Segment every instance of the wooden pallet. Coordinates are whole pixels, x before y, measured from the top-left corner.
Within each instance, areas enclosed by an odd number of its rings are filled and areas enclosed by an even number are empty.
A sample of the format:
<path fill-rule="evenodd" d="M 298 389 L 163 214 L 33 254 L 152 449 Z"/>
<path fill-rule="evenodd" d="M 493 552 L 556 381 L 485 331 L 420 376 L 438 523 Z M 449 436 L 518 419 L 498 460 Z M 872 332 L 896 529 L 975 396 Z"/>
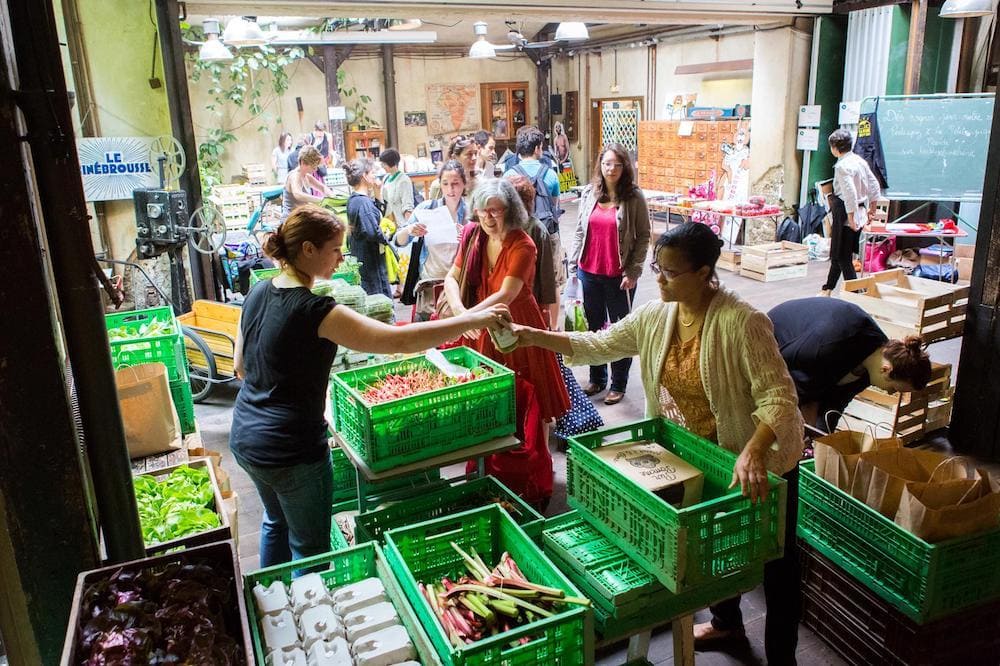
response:
<path fill-rule="evenodd" d="M 743 247 L 740 266 L 740 275 L 763 282 L 767 282 L 804 277 L 807 275 L 808 249 L 805 245 L 786 241 Z"/>
<path fill-rule="evenodd" d="M 863 430 L 871 428 L 882 437 L 888 429 L 906 445 L 922 438 L 929 433 L 950 425 L 954 389 L 951 385 L 951 364 L 932 364 L 932 373 L 930 381 L 923 391 L 916 391 L 907 393 L 891 394 L 873 387 L 866 388 L 853 399 L 845 409 L 846 418 L 841 419 L 837 429 Z"/>
<path fill-rule="evenodd" d="M 837 293 L 838 298 L 855 303 L 871 315 L 890 338 L 899 339 L 909 335 L 920 335 L 926 344 L 963 335 L 969 292 L 969 287 L 909 276 L 901 269 L 892 269 L 845 282 L 843 290 Z"/>

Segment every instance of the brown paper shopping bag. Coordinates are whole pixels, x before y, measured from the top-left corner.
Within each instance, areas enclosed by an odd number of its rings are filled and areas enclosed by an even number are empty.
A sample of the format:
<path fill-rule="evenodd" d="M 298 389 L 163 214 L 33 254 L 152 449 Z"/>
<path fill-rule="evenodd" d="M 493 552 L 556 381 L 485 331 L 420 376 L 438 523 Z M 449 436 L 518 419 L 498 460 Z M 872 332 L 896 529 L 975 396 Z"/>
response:
<path fill-rule="evenodd" d="M 182 435 L 177 415 L 172 400 L 165 366 L 159 362 L 122 368 L 116 371 L 116 380 L 120 409 L 130 458 L 139 458 L 182 448 Z"/>
<path fill-rule="evenodd" d="M 902 448 L 870 451 L 859 454 L 851 487 L 851 495 L 890 519 L 895 516 L 905 484 L 909 482 L 927 482 L 934 474 L 934 479 L 940 481 L 966 477 L 960 458 L 949 456 L 931 451 Z"/>
<path fill-rule="evenodd" d="M 893 436 L 881 438 L 877 437 L 873 428 L 869 427 L 862 432 L 847 430 L 835 431 L 814 439 L 815 470 L 816 474 L 845 492 L 850 492 L 857 463 L 861 453 L 868 451 L 900 448 L 902 444 L 899 439 Z"/>
<path fill-rule="evenodd" d="M 934 543 L 962 536 L 966 536 L 993 529 L 1000 525 L 1000 495 L 990 483 L 987 476 L 981 474 L 977 479 L 956 479 L 942 482 L 910 483 L 905 485 L 895 519 L 895 523 L 928 542 Z"/>

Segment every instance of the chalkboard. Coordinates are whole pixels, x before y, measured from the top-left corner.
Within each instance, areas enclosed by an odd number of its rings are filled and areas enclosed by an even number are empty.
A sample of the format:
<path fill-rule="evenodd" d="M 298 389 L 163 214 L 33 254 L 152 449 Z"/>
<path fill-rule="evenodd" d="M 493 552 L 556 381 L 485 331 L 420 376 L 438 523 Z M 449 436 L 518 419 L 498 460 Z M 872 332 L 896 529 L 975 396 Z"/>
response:
<path fill-rule="evenodd" d="M 875 110 L 885 161 L 888 186 L 884 196 L 891 199 L 914 200 L 981 201 L 995 96 L 991 95 L 893 96 L 865 99 L 860 110 L 863 114 Z"/>

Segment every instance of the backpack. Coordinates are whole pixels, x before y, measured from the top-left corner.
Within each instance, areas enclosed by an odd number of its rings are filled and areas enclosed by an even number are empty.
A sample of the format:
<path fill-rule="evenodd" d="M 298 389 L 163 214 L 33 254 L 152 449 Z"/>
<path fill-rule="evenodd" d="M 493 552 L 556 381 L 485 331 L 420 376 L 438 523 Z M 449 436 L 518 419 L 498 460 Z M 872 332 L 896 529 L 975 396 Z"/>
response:
<path fill-rule="evenodd" d="M 788 215 L 779 225 L 777 231 L 777 241 L 788 241 L 796 243 L 801 243 L 803 238 L 802 229 L 798 222 L 792 217 Z"/>
<path fill-rule="evenodd" d="M 547 168 L 542 164 L 533 178 L 529 175 L 521 164 L 516 164 L 512 167 L 513 171 L 531 180 L 535 190 L 535 198 L 533 215 L 538 219 L 550 234 L 559 233 L 558 216 L 561 212 L 553 202 L 544 180 L 545 173 Z"/>

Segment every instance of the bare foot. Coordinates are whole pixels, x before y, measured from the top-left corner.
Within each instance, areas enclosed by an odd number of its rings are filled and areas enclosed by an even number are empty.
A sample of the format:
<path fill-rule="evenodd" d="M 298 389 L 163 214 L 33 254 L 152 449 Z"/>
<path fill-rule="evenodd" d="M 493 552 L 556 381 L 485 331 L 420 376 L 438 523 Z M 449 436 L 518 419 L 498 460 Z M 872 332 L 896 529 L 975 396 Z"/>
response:
<path fill-rule="evenodd" d="M 745 631 L 742 629 L 735 629 L 727 630 L 715 628 L 711 621 L 702 623 L 695 624 L 693 628 L 694 639 L 696 643 L 708 643 L 720 641 L 740 639 L 745 639 Z"/>

